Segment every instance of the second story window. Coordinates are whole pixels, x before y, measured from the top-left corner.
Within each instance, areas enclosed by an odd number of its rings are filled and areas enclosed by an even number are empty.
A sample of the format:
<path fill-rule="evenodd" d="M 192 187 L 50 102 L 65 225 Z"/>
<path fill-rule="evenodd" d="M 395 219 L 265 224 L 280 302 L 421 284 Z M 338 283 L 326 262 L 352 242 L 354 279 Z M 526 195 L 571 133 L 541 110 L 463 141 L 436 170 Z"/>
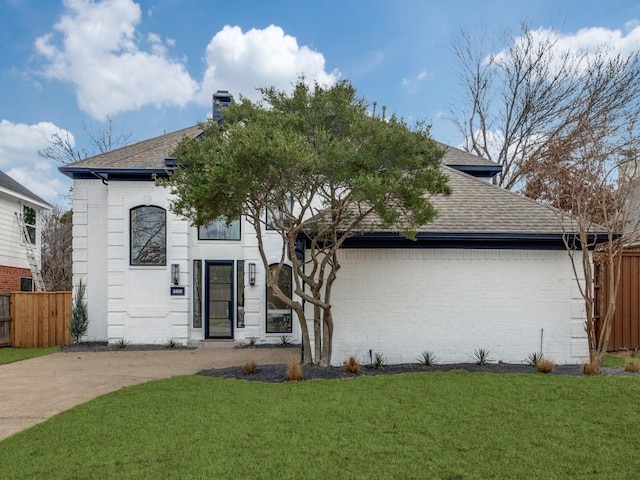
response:
<path fill-rule="evenodd" d="M 198 240 L 240 240 L 240 220 L 238 219 L 233 220 L 227 224 L 227 219 L 223 217 L 220 217 L 215 220 L 205 225 L 198 227 Z"/>
<path fill-rule="evenodd" d="M 36 245 L 36 213 L 35 209 L 27 206 L 23 206 L 23 220 L 25 224 L 29 241 L 31 244 Z"/>
<path fill-rule="evenodd" d="M 163 208 L 154 206 L 141 206 L 130 209 L 130 265 L 153 265 L 162 266 L 166 265 L 166 212 Z"/>

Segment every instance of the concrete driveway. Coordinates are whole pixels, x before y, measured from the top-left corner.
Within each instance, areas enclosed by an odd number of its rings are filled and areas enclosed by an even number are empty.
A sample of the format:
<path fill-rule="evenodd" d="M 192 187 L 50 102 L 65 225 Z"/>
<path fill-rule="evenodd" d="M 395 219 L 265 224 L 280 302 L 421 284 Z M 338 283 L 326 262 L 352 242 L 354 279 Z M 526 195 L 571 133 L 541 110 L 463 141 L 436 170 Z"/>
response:
<path fill-rule="evenodd" d="M 45 420 L 67 409 L 101 395 L 132 385 L 179 375 L 192 374 L 202 369 L 240 366 L 252 358 L 259 364 L 282 364 L 299 355 L 297 350 L 282 348 L 237 349 L 225 348 L 199 348 L 195 349 L 157 350 L 128 350 L 93 352 L 62 352 L 0 366 L 0 440 Z"/>

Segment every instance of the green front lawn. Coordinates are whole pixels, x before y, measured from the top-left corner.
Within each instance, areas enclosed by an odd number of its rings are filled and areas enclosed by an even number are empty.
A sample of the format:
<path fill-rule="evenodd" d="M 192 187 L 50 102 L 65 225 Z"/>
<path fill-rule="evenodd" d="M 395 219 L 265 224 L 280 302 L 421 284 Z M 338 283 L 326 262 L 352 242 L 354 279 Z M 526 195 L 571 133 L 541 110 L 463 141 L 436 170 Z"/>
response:
<path fill-rule="evenodd" d="M 634 447 L 640 427 L 640 379 L 620 377 L 576 377 L 504 374 L 474 374 L 459 372 L 422 373 L 338 380 L 323 380 L 284 384 L 268 384 L 194 376 L 187 376 L 130 387 L 88 402 L 0 443 L 3 478 L 150 478 L 353 479 L 428 478 L 469 479 L 638 478 L 640 459 Z"/>
<path fill-rule="evenodd" d="M 0 348 L 0 365 L 22 360 L 54 353 L 61 349 L 58 347 L 50 347 L 48 348 Z"/>

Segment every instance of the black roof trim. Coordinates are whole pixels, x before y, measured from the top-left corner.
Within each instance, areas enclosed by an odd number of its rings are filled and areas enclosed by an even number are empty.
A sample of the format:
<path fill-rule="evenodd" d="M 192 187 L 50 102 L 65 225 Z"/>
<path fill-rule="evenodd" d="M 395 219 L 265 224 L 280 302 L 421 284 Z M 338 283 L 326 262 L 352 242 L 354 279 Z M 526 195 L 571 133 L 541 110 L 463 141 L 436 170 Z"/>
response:
<path fill-rule="evenodd" d="M 357 234 L 345 240 L 342 248 L 460 248 L 483 249 L 522 249 L 545 250 L 565 250 L 565 245 L 562 233 L 554 234 L 517 233 L 447 232 L 418 232 L 414 241 L 397 232 L 372 232 L 368 233 Z M 605 236 L 592 234 L 589 237 L 589 243 L 593 244 L 606 241 Z M 577 235 L 568 234 L 567 238 L 572 242 L 577 239 Z"/>

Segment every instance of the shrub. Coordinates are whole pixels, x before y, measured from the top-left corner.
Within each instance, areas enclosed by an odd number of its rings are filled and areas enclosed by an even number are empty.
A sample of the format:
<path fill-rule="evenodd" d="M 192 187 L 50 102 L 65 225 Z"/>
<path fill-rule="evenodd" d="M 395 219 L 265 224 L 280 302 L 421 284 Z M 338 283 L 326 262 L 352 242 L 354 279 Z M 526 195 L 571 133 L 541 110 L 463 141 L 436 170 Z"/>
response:
<path fill-rule="evenodd" d="M 543 373 L 549 373 L 554 372 L 556 365 L 553 359 L 540 357 L 537 361 L 535 366 L 538 372 Z"/>
<path fill-rule="evenodd" d="M 485 365 L 489 362 L 489 354 L 490 354 L 489 350 L 486 350 L 482 348 L 481 348 L 474 350 L 474 357 L 476 361 L 476 365 L 484 366 Z"/>
<path fill-rule="evenodd" d="M 290 361 L 288 364 L 286 374 L 287 381 L 301 381 L 303 378 L 303 372 L 302 365 L 296 361 Z"/>
<path fill-rule="evenodd" d="M 639 363 L 635 361 L 628 360 L 625 364 L 624 370 L 628 372 L 632 372 L 636 373 L 640 371 L 640 363 Z"/>
<path fill-rule="evenodd" d="M 435 364 L 436 362 L 436 356 L 430 351 L 423 351 L 419 357 L 418 358 L 418 362 L 420 365 L 427 366 L 431 366 Z"/>
<path fill-rule="evenodd" d="M 582 365 L 583 374 L 588 375 L 597 375 L 601 372 L 599 364 L 595 362 L 587 362 Z"/>
<path fill-rule="evenodd" d="M 291 345 L 290 340 L 291 340 L 290 336 L 284 335 L 280 336 L 281 346 L 289 346 Z"/>
<path fill-rule="evenodd" d="M 373 366 L 374 368 L 379 370 L 383 370 L 387 363 L 387 358 L 380 352 L 376 352 L 374 356 L 373 362 Z"/>
<path fill-rule="evenodd" d="M 71 335 L 75 343 L 79 342 L 82 336 L 86 334 L 88 327 L 89 320 L 88 319 L 88 311 L 87 304 L 84 298 L 86 291 L 86 285 L 81 278 L 77 286 L 75 299 L 69 326 Z"/>
<path fill-rule="evenodd" d="M 165 347 L 170 349 L 177 348 L 181 346 L 181 343 L 172 338 L 170 339 L 169 339 L 165 345 Z"/>
<path fill-rule="evenodd" d="M 119 348 L 121 349 L 127 347 L 127 346 L 129 343 L 128 341 L 123 338 L 121 338 L 115 342 L 115 345 Z"/>
<path fill-rule="evenodd" d="M 242 371 L 243 375 L 250 375 L 255 373 L 257 369 L 257 363 L 255 360 L 251 359 L 247 361 L 246 361 L 242 367 Z"/>
<path fill-rule="evenodd" d="M 530 353 L 527 357 L 527 364 L 537 369 L 537 365 L 539 361 L 543 359 L 543 353 L 534 352 Z"/>
<path fill-rule="evenodd" d="M 360 369 L 360 365 L 356 357 L 354 356 L 350 356 L 349 359 L 343 362 L 343 370 L 348 373 L 352 373 L 354 374 L 358 373 Z"/>

